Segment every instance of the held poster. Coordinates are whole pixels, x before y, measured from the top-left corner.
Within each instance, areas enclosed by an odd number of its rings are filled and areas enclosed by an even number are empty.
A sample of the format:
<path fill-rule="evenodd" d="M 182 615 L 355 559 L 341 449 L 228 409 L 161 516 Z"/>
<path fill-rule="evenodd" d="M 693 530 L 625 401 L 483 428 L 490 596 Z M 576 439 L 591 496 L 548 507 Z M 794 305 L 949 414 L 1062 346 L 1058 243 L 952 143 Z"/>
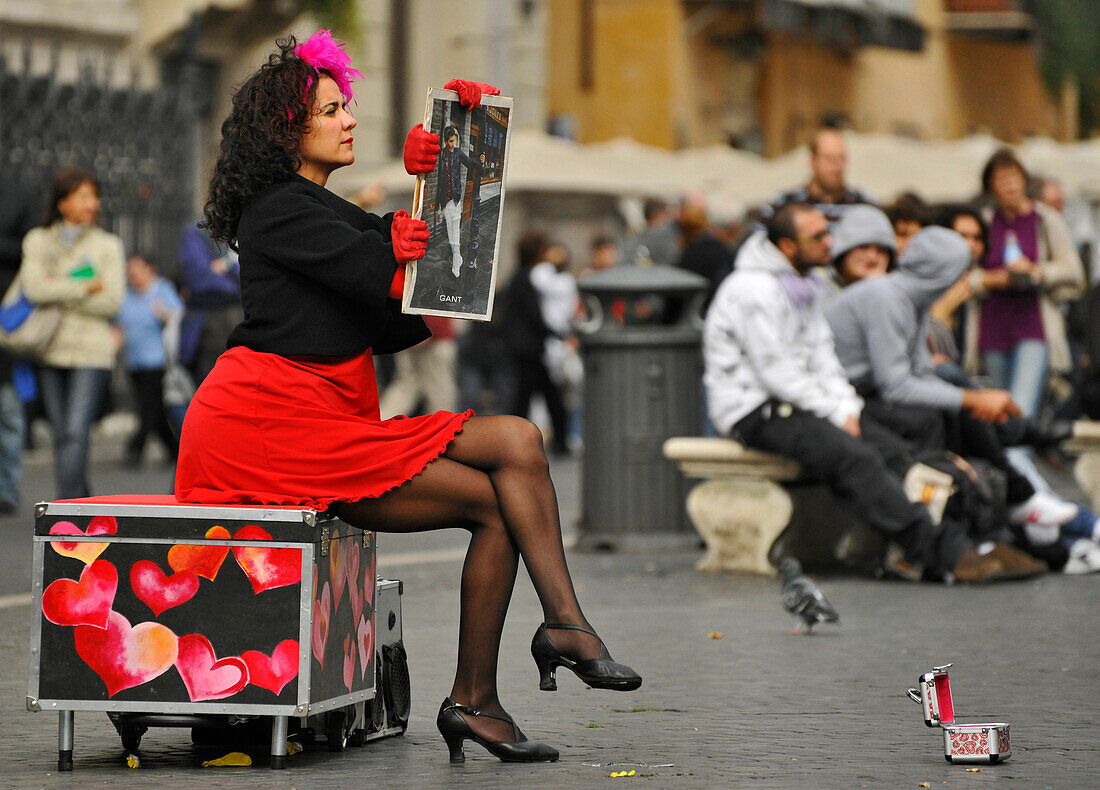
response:
<path fill-rule="evenodd" d="M 496 282 L 500 233 L 510 137 L 510 118 L 513 102 L 509 97 L 483 96 L 480 106 L 471 111 L 461 106 L 454 91 L 432 88 L 428 94 L 424 128 L 439 135 L 441 150 L 434 171 L 418 177 L 412 216 L 426 221 L 430 233 L 425 257 L 409 265 L 401 308 L 407 313 L 487 321 L 491 319 Z"/>

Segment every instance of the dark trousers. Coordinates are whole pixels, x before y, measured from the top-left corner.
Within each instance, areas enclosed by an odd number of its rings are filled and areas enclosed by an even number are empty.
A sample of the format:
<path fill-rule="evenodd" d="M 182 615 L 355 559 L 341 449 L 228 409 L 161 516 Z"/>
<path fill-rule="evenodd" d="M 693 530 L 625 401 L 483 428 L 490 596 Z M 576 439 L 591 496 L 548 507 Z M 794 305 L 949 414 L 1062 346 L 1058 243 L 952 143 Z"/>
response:
<path fill-rule="evenodd" d="M 911 443 L 918 455 L 926 452 L 939 453 L 945 449 L 967 458 L 982 458 L 1007 476 L 1007 504 L 1014 505 L 1026 500 L 1036 492 L 1030 482 L 1011 465 L 1005 453 L 1004 446 L 996 426 L 976 419 L 966 412 L 951 413 L 932 408 L 891 404 L 877 397 L 864 395 L 866 404 L 864 413 Z"/>
<path fill-rule="evenodd" d="M 1007 476 L 1006 502 L 1011 506 L 1025 501 L 1035 493 L 1035 489 L 1027 479 L 1011 465 L 1006 455 L 1005 450 L 995 427 L 990 423 L 978 420 L 964 412 L 947 415 L 947 448 L 960 455 L 984 459 Z"/>
<path fill-rule="evenodd" d="M 870 419 L 894 433 L 908 444 L 913 452 L 918 456 L 928 453 L 942 453 L 946 445 L 944 413 L 938 409 L 926 407 L 903 406 L 889 403 L 879 398 L 865 396 L 865 404 L 862 420 Z"/>
<path fill-rule="evenodd" d="M 940 572 L 951 570 L 971 544 L 957 525 L 946 520 L 935 526 L 924 505 L 912 502 L 905 496 L 900 477 L 888 467 L 883 457 L 869 441 L 851 436 L 828 421 L 796 408 L 784 416 L 779 413 L 789 409 L 768 403 L 748 415 L 734 426 L 733 436 L 749 446 L 783 455 L 797 461 L 807 477 L 824 482 L 870 526 L 886 538 L 900 544 L 908 561 L 921 563 Z M 868 417 L 864 429 L 881 442 L 888 432 Z M 891 443 L 898 453 L 905 446 Z"/>
<path fill-rule="evenodd" d="M 163 399 L 163 382 L 164 370 L 160 368 L 148 370 L 130 370 L 130 377 L 138 407 L 139 427 L 127 443 L 127 453 L 134 461 L 139 460 L 148 436 L 152 433 L 160 437 L 170 459 L 174 459 L 178 454 L 178 440 L 168 421 Z"/>
<path fill-rule="evenodd" d="M 548 370 L 541 359 L 517 358 L 513 361 L 516 378 L 516 386 L 509 413 L 518 416 L 527 417 L 532 396 L 536 393 L 543 395 L 549 414 L 553 433 L 552 448 L 555 452 L 564 452 L 567 448 L 566 440 L 568 433 L 564 403 L 560 389 L 550 376 Z"/>

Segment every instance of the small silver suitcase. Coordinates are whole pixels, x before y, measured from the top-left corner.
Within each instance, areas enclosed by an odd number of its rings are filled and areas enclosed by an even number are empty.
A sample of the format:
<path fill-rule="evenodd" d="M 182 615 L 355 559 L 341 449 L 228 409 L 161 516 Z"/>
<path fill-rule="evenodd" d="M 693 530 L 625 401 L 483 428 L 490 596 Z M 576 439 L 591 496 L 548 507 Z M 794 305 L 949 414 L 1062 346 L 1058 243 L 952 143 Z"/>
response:
<path fill-rule="evenodd" d="M 912 688 L 907 691 L 909 698 L 921 705 L 925 722 L 928 727 L 941 727 L 943 734 L 945 759 L 952 763 L 968 763 L 991 764 L 1004 761 L 1011 756 L 1010 730 L 1008 723 L 974 723 L 960 724 L 956 722 L 948 673 L 951 663 L 933 668 L 932 672 L 922 674 L 919 678 L 917 688 Z"/>

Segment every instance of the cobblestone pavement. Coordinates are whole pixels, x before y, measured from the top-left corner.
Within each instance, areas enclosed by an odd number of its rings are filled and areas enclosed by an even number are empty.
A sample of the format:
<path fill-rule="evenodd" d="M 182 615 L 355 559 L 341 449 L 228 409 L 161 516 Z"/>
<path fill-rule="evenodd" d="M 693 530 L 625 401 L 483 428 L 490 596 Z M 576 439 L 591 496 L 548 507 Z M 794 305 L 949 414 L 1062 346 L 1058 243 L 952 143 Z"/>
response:
<path fill-rule="evenodd" d="M 290 757 L 287 771 L 271 772 L 261 749 L 252 768 L 202 769 L 199 762 L 214 755 L 191 748 L 186 730 L 152 729 L 142 741 L 142 768 L 126 769 L 117 737 L 103 713 L 77 713 L 74 774 L 56 773 L 56 716 L 26 713 L 29 608 L 23 596 L 29 582 L 30 518 L 26 515 L 0 521 L 10 537 L 0 570 L 0 661 L 12 669 L 0 678 L 3 691 L 0 787 L 203 787 L 215 788 L 600 786 L 617 782 L 654 787 L 812 788 L 978 788 L 993 785 L 1057 790 L 1098 786 L 1100 746 L 1095 723 L 1100 706 L 1100 652 L 1094 624 L 1100 607 L 1100 578 L 1050 575 L 1033 581 L 974 588 L 877 582 L 849 577 L 827 577 L 819 580 L 843 621 L 810 637 L 787 637 L 790 622 L 780 607 L 776 580 L 696 572 L 696 554 L 622 555 L 571 553 L 571 568 L 585 610 L 618 658 L 633 665 L 646 679 L 641 689 L 627 694 L 589 690 L 562 669 L 557 693 L 539 693 L 528 641 L 541 619 L 533 589 L 522 574 L 504 635 L 500 674 L 501 699 L 530 737 L 558 746 L 562 761 L 551 765 L 504 765 L 470 742 L 465 765 L 451 766 L 433 720 L 439 703 L 449 690 L 454 663 L 462 532 L 380 537 L 379 574 L 405 580 L 404 623 L 412 676 L 413 710 L 408 733 L 339 754 L 318 750 Z M 959 721 L 1010 721 L 1014 756 L 1006 763 L 974 772 L 944 762 L 939 731 L 924 727 L 919 707 L 903 697 L 920 673 L 948 660 Z M 171 472 L 157 468 L 138 473 L 118 469 L 116 455 L 101 449 L 93 476 L 98 491 L 166 491 Z M 553 468 L 566 521 L 571 524 L 579 509 L 579 463 L 569 460 Z M 49 467 L 31 462 L 26 491 L 49 491 Z M 635 776 L 611 779 L 610 773 L 632 770 Z"/>

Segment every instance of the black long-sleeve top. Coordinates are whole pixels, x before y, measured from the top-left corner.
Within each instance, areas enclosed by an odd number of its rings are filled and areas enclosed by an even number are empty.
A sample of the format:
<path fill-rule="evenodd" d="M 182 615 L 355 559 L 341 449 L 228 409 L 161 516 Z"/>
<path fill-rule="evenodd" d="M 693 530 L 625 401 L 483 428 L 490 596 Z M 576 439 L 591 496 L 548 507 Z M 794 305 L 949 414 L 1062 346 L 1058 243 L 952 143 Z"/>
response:
<path fill-rule="evenodd" d="M 344 357 L 360 354 L 369 347 L 376 353 L 392 353 L 409 347 L 431 336 L 421 317 L 401 315 L 399 302 L 386 296 L 397 267 L 390 237 L 392 214 L 381 217 L 367 212 L 297 174 L 292 179 L 265 187 L 245 206 L 237 229 L 244 321 L 231 332 L 227 344 L 285 356 L 306 355 Z"/>

